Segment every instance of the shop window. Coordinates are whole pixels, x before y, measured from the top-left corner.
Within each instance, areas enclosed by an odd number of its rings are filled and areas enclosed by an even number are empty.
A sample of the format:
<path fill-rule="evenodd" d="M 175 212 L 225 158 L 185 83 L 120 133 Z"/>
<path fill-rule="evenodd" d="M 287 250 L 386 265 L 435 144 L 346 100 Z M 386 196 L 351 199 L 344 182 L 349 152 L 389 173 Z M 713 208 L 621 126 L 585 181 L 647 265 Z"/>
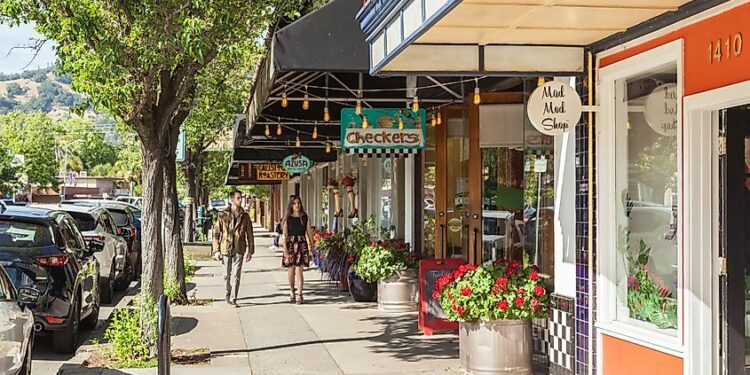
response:
<path fill-rule="evenodd" d="M 423 252 L 423 256 L 428 259 L 434 258 L 436 250 L 436 214 L 435 199 L 436 177 L 436 131 L 434 127 L 428 127 L 426 133 L 427 144 L 424 153 L 424 167 L 423 216 L 424 220 L 423 227 L 423 241 L 424 245 Z"/>
<path fill-rule="evenodd" d="M 601 85 L 600 96 L 602 111 L 597 117 L 597 212 L 597 255 L 598 261 L 597 294 L 599 311 L 598 324 L 604 333 L 619 334 L 647 346 L 676 352 L 680 350 L 680 330 L 682 311 L 682 265 L 680 238 L 682 185 L 680 164 L 682 87 L 680 82 L 682 48 L 679 41 L 649 51 L 602 69 L 600 73 Z"/>

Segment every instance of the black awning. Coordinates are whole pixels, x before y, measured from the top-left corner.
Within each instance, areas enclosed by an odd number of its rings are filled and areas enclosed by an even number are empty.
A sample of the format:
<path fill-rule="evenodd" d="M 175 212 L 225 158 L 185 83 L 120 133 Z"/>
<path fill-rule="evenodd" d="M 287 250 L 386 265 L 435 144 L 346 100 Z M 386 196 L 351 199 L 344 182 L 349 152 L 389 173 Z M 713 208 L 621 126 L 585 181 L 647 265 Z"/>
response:
<path fill-rule="evenodd" d="M 258 162 L 279 162 L 289 155 L 297 153 L 307 157 L 316 163 L 323 162 L 331 162 L 337 160 L 337 152 L 333 148 L 330 153 L 326 153 L 324 147 L 320 148 L 306 147 L 296 148 L 293 146 L 265 146 L 253 147 L 245 147 L 234 149 L 232 161 L 237 162 L 243 161 Z"/>

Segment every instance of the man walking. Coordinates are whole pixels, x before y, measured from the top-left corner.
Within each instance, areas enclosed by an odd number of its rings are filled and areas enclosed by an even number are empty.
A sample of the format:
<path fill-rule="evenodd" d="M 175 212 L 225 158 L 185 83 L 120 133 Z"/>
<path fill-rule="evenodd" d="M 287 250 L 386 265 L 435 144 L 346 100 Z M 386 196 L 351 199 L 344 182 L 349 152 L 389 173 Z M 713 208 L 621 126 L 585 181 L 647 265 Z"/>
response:
<path fill-rule="evenodd" d="M 226 302 L 235 306 L 239 290 L 243 260 L 243 255 L 247 261 L 251 261 L 254 251 L 254 239 L 252 222 L 249 216 L 241 206 L 242 194 L 239 190 L 234 190 L 229 194 L 230 206 L 220 212 L 214 226 L 213 241 L 214 258 L 222 262 L 224 266 L 224 277 L 226 285 Z M 234 278 L 234 289 L 231 283 Z"/>

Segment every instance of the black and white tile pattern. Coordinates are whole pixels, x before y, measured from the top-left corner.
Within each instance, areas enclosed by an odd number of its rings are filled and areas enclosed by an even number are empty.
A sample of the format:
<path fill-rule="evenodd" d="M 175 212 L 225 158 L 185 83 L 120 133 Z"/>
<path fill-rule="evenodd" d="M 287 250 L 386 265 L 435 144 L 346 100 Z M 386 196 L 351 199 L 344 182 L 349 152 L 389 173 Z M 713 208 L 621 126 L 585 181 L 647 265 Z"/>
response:
<path fill-rule="evenodd" d="M 420 150 L 414 149 L 347 149 L 346 152 L 350 154 L 355 154 L 364 157 L 383 157 L 387 158 L 390 157 L 394 158 L 403 157 L 407 157 L 410 155 L 415 154 Z"/>

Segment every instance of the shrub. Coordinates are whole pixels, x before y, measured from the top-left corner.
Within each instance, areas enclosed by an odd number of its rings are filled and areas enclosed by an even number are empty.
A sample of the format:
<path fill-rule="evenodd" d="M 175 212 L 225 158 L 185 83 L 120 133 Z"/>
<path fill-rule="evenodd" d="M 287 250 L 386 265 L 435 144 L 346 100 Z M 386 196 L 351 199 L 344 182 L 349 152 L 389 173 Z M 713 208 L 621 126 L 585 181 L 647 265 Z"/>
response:
<path fill-rule="evenodd" d="M 440 277 L 436 280 L 432 298 L 438 300 L 444 312 L 449 320 L 462 322 L 467 321 L 478 321 L 527 319 L 546 317 L 548 310 L 548 295 L 536 266 L 531 265 L 526 254 L 522 264 L 516 261 L 498 260 L 493 264 L 480 266 L 470 265 L 463 265 L 453 272 Z"/>
<path fill-rule="evenodd" d="M 368 282 L 373 282 L 390 277 L 398 270 L 409 269 L 416 269 L 418 259 L 416 254 L 409 252 L 409 246 L 399 241 L 379 241 L 364 248 L 359 258 L 354 266 L 354 271 L 363 279 Z"/>
<path fill-rule="evenodd" d="M 149 358 L 149 344 L 142 339 L 141 330 L 141 314 L 139 310 L 133 309 L 119 309 L 114 311 L 110 324 L 104 334 L 104 338 L 111 344 L 111 355 L 119 362 L 127 362 L 142 361 Z"/>
<path fill-rule="evenodd" d="M 43 71 L 38 71 L 30 78 L 34 81 L 38 83 L 40 83 L 46 80 L 47 80 L 47 74 Z"/>

